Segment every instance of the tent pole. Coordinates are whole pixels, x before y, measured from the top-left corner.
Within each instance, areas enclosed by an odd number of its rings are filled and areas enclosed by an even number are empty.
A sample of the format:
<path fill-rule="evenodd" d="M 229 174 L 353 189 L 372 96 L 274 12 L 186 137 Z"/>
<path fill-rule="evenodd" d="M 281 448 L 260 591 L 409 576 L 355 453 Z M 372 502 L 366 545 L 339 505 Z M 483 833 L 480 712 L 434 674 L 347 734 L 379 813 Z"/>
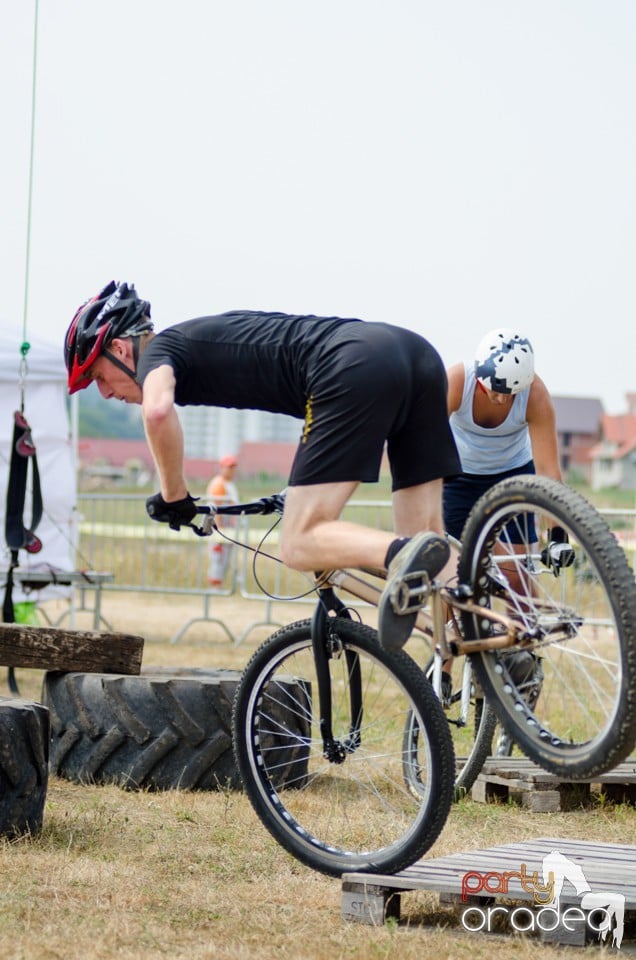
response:
<path fill-rule="evenodd" d="M 28 302 L 30 271 L 30 246 L 34 159 L 35 131 L 36 100 L 38 19 L 39 0 L 35 0 L 32 87 L 31 120 L 30 151 L 28 191 L 27 218 L 26 243 L 25 272 L 23 316 L 23 339 L 26 343 L 27 329 Z"/>

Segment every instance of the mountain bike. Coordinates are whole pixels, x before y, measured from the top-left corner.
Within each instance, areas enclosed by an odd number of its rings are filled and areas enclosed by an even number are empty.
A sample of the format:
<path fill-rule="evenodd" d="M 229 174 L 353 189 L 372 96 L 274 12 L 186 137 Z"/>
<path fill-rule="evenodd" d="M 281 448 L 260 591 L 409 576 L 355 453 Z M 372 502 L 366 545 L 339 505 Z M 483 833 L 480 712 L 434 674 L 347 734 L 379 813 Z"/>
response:
<path fill-rule="evenodd" d="M 516 741 L 529 758 L 551 772 L 573 779 L 592 777 L 613 767 L 628 755 L 636 742 L 636 585 L 624 553 L 597 511 L 579 493 L 546 478 L 523 476 L 500 482 L 476 503 L 464 527 L 456 581 L 449 585 L 419 577 L 405 578 L 391 598 L 396 611 L 418 611 L 417 626 L 431 634 L 440 661 L 469 656 L 479 686 L 506 733 Z M 368 600 L 365 574 L 340 570 L 317 574 L 318 604 L 313 618 L 282 628 L 257 649 L 245 669 L 233 706 L 234 749 L 245 789 L 262 823 L 291 854 L 314 869 L 336 876 L 350 870 L 396 872 L 422 856 L 443 829 L 453 795 L 455 775 L 452 740 L 440 702 L 423 672 L 406 653 L 386 654 L 372 629 L 354 621 L 336 589 Z M 218 510 L 249 514 L 281 511 L 283 499 L 275 497 Z M 195 528 L 202 536 L 214 532 L 214 510 Z M 532 669 L 520 675 L 517 666 L 521 653 Z M 536 695 L 528 695 L 528 677 L 533 678 Z M 451 610 L 454 630 L 445 621 Z"/>

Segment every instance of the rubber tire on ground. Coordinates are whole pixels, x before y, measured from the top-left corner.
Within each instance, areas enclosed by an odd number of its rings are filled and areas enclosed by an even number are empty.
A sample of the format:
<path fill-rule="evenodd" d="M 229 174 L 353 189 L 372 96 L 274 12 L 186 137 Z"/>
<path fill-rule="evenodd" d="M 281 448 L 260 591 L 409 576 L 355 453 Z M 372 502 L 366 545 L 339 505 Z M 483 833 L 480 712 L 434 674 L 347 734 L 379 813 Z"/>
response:
<path fill-rule="evenodd" d="M 49 736 L 49 711 L 41 704 L 20 699 L 0 698 L 0 835 L 11 839 L 26 834 L 35 834 L 41 830 L 48 784 Z"/>
<path fill-rule="evenodd" d="M 43 684 L 43 701 L 49 708 L 51 716 L 51 773 L 78 783 L 113 783 L 129 789 L 198 789 L 239 788 L 240 782 L 233 755 L 231 735 L 231 707 L 241 673 L 234 670 L 206 670 L 191 668 L 152 668 L 137 676 L 77 673 L 46 673 Z"/>

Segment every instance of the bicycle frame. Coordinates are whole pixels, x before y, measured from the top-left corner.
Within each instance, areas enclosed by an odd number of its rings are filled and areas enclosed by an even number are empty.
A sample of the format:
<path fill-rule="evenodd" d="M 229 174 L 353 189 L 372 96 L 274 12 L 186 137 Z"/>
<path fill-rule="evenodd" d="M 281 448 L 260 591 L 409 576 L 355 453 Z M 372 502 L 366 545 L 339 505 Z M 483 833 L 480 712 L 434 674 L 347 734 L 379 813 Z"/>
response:
<path fill-rule="evenodd" d="M 348 753 L 353 752 L 360 744 L 360 729 L 362 717 L 362 689 L 358 657 L 350 651 L 345 651 L 349 675 L 351 679 L 350 692 L 350 723 L 349 734 L 344 743 L 333 737 L 331 687 L 328 662 L 333 653 L 330 649 L 329 619 L 334 615 L 351 617 L 331 586 L 323 585 L 318 588 L 318 601 L 312 620 L 311 631 L 314 661 L 316 665 L 320 711 L 320 727 L 323 744 L 323 756 L 333 763 L 342 763 Z"/>
<path fill-rule="evenodd" d="M 538 645 L 537 637 L 529 635 L 520 621 L 472 602 L 470 588 L 465 585 L 449 588 L 434 580 L 425 586 L 430 602 L 429 608 L 422 608 L 418 590 L 407 591 L 406 609 L 418 609 L 415 627 L 429 639 L 440 663 L 452 657 L 521 645 L 532 649 Z M 366 579 L 363 571 L 336 569 L 317 573 L 315 579 L 318 602 L 312 619 L 311 636 L 319 688 L 320 726 L 325 758 L 334 763 L 342 763 L 348 753 L 353 752 L 360 743 L 360 727 L 362 716 L 362 692 L 353 655 L 348 665 L 351 680 L 349 736 L 342 742 L 333 737 L 331 688 L 328 661 L 338 652 L 330 650 L 329 619 L 335 616 L 350 616 L 345 605 L 336 594 L 335 588 L 377 607 L 383 588 Z M 270 513 L 282 513 L 284 496 L 276 495 L 248 503 L 222 506 L 200 506 L 199 512 L 204 518 L 200 527 L 193 523 L 188 525 L 200 536 L 210 536 L 215 530 L 215 515 L 266 515 Z M 445 609 L 489 619 L 500 628 L 496 636 L 473 640 L 463 640 L 453 622 L 446 623 Z"/>
<path fill-rule="evenodd" d="M 523 628 L 519 621 L 475 604 L 471 601 L 466 587 L 448 588 L 435 581 L 430 585 L 431 609 L 420 609 L 414 626 L 427 636 L 439 650 L 443 659 L 488 650 L 499 649 L 516 645 L 522 640 L 521 632 Z M 471 613 L 490 620 L 505 629 L 505 633 L 492 638 L 466 641 L 460 640 L 450 624 L 444 622 L 443 604 L 454 610 Z M 383 589 L 370 583 L 357 573 L 348 570 L 339 569 L 320 575 L 326 580 L 352 596 L 376 606 Z"/>

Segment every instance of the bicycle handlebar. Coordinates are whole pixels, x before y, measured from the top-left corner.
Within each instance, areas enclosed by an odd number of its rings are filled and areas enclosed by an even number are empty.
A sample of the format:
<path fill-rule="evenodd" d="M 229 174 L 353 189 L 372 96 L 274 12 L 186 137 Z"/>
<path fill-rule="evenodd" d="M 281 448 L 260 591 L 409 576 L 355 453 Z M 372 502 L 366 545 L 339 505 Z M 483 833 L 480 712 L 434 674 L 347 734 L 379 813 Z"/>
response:
<path fill-rule="evenodd" d="M 285 497 L 285 493 L 276 494 L 253 501 L 244 503 L 221 505 L 203 505 L 197 507 L 197 512 L 201 514 L 214 515 L 218 514 L 225 515 L 265 515 L 276 513 L 282 515 L 284 507 Z"/>
<path fill-rule="evenodd" d="M 182 524 L 189 527 L 199 536 L 210 536 L 214 531 L 214 518 L 217 514 L 222 515 L 258 515 L 283 514 L 285 499 L 285 491 L 249 502 L 235 504 L 217 505 L 196 505 L 197 514 L 205 518 L 201 526 L 198 526 L 194 523 Z"/>

